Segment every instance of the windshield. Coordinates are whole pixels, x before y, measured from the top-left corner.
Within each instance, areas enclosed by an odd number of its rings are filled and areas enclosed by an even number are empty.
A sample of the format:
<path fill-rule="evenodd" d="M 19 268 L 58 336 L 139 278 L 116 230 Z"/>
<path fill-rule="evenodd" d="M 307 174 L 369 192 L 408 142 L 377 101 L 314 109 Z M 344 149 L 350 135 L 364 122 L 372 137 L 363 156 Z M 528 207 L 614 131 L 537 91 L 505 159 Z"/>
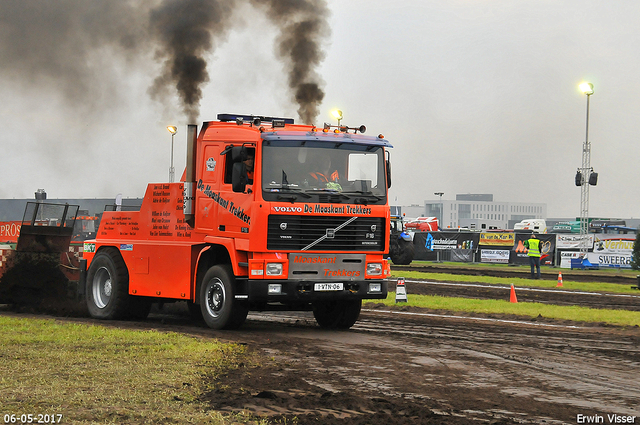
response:
<path fill-rule="evenodd" d="M 377 204 L 386 202 L 386 184 L 384 170 L 384 152 L 382 147 L 342 143 L 311 141 L 298 142 L 284 141 L 265 141 L 263 147 L 262 167 L 263 173 L 263 191 L 265 200 L 276 200 L 289 199 L 294 195 L 298 198 L 308 198 L 323 194 L 334 194 L 328 202 L 350 201 L 348 202 Z M 312 200 L 322 202 L 322 197 Z"/>

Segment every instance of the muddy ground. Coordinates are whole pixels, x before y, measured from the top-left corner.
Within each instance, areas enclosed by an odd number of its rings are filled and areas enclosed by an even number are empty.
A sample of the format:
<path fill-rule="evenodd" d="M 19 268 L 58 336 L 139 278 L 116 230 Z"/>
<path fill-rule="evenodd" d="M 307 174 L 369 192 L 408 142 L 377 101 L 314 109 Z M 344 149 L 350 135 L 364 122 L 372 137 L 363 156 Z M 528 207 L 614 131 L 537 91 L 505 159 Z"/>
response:
<path fill-rule="evenodd" d="M 265 359 L 261 367 L 242 367 L 222 376 L 208 376 L 214 389 L 201 397 L 211 408 L 225 412 L 247 412 L 279 424 L 455 424 L 583 424 L 586 416 L 602 418 L 602 423 L 614 423 L 614 416 L 635 418 L 633 423 L 640 423 L 640 328 L 627 328 L 547 319 L 480 315 L 416 309 L 400 305 L 391 309 L 380 304 L 366 304 L 358 322 L 350 331 L 329 331 L 318 328 L 310 313 L 251 313 L 245 325 L 238 331 L 214 331 L 189 319 L 185 305 L 179 303 L 154 309 L 145 322 L 99 322 L 84 318 L 71 319 L 122 327 L 150 328 L 178 332 L 244 344 Z M 544 294 L 544 302 L 592 305 L 589 296 L 577 297 L 553 292 Z M 408 295 L 441 291 L 451 293 L 451 287 L 420 282 L 407 282 Z M 468 286 L 455 288 L 458 296 L 481 291 L 481 297 L 509 297 L 504 287 L 495 292 Z M 637 309 L 640 299 L 624 300 L 629 309 Z M 519 288 L 518 299 L 527 297 Z"/>

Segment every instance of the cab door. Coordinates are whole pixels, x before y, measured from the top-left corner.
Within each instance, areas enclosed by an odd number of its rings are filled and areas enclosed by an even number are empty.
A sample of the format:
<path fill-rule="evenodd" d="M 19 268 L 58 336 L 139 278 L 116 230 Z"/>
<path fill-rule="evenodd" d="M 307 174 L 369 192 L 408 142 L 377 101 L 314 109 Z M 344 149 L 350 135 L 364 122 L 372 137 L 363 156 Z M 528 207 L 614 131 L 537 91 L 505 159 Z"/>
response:
<path fill-rule="evenodd" d="M 220 155 L 222 148 L 219 144 L 208 144 L 204 146 L 203 153 L 204 162 L 200 164 L 199 177 L 197 182 L 196 195 L 196 213 L 198 218 L 197 225 L 199 229 L 206 231 L 210 234 L 214 234 L 218 229 L 218 221 L 217 217 L 219 212 L 221 200 L 219 195 L 224 162 L 223 161 L 224 157 Z"/>
<path fill-rule="evenodd" d="M 236 146 L 228 150 L 223 159 L 224 165 L 223 180 L 220 185 L 220 193 L 221 201 L 218 207 L 218 225 L 219 235 L 231 237 L 237 240 L 248 239 L 252 213 L 252 208 L 255 198 L 254 184 L 256 185 L 257 175 L 254 171 L 253 166 L 257 161 L 255 157 L 255 146 Z M 238 178 L 242 178 L 242 188 L 234 187 L 234 181 L 238 187 Z M 244 150 L 244 154 L 239 154 L 240 149 Z"/>

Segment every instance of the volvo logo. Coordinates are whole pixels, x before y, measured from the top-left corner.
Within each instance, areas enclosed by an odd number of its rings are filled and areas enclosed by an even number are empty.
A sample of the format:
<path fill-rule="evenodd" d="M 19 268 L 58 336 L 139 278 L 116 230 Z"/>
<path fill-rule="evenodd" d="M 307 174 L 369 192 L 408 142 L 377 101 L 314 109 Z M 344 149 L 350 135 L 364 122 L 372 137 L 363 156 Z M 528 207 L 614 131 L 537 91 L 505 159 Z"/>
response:
<path fill-rule="evenodd" d="M 326 238 L 331 239 L 335 238 L 335 235 L 336 229 L 332 229 L 328 228 L 327 230 L 326 228 Z"/>
<path fill-rule="evenodd" d="M 286 230 L 287 228 L 287 224 L 288 223 L 284 222 L 279 224 L 281 225 L 279 226 L 282 231 Z"/>
<path fill-rule="evenodd" d="M 377 225 L 373 224 L 375 225 L 371 225 L 370 230 L 371 228 L 371 232 L 375 232 L 377 228 Z"/>

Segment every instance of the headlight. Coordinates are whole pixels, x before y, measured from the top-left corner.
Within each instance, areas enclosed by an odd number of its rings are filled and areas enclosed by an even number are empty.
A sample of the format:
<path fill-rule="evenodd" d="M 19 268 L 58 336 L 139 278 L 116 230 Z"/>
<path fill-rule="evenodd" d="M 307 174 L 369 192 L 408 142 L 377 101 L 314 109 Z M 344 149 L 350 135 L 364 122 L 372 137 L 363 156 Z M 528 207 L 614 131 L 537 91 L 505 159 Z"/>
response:
<path fill-rule="evenodd" d="M 282 263 L 267 263 L 266 266 L 266 275 L 269 276 L 277 276 L 282 275 L 283 267 Z"/>
<path fill-rule="evenodd" d="M 382 284 L 380 283 L 370 283 L 369 286 L 369 293 L 380 292 L 382 291 Z"/>
<path fill-rule="evenodd" d="M 367 266 L 367 274 L 370 275 L 381 275 L 382 273 L 382 264 L 380 263 L 368 263 Z"/>
<path fill-rule="evenodd" d="M 280 284 L 269 284 L 268 287 L 268 293 L 271 294 L 281 294 L 282 292 L 282 285 Z"/>

